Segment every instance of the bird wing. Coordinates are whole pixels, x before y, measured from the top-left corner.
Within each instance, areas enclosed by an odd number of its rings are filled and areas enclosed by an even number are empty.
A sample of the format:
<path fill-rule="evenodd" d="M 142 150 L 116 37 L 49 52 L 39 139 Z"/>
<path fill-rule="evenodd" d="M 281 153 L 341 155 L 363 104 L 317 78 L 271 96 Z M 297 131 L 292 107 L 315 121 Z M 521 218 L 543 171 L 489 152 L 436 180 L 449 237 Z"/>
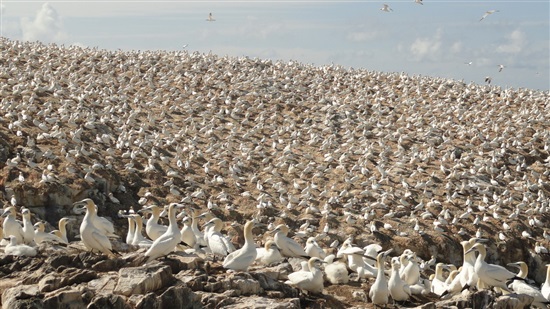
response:
<path fill-rule="evenodd" d="M 104 235 L 98 231 L 92 231 L 90 234 L 91 237 L 88 239 L 92 242 L 90 244 L 93 248 L 101 251 L 106 250 L 111 251 L 112 247 L 110 241 L 107 236 Z"/>
<path fill-rule="evenodd" d="M 228 248 L 227 248 L 222 235 L 218 233 L 211 233 L 208 237 L 208 245 L 212 253 L 225 256 L 229 253 Z"/>

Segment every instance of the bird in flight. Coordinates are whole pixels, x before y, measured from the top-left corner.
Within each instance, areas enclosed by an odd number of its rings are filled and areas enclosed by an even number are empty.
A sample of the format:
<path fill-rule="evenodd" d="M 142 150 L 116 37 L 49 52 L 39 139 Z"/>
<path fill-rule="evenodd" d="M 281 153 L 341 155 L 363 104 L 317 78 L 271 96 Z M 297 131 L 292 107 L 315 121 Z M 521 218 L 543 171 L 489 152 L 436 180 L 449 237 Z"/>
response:
<path fill-rule="evenodd" d="M 465 62 L 465 64 L 470 65 L 474 64 L 473 63 L 472 61 L 468 61 L 470 62 Z"/>
<path fill-rule="evenodd" d="M 490 10 L 484 13 L 486 14 L 483 15 L 479 21 L 481 21 L 487 17 L 488 16 L 496 12 L 499 12 L 499 10 Z"/>
<path fill-rule="evenodd" d="M 485 76 L 485 82 L 488 84 L 490 84 L 492 80 L 491 77 L 487 76 L 486 78 Z"/>
<path fill-rule="evenodd" d="M 415 3 L 423 5 L 423 1 L 422 3 L 423 0 L 415 0 Z"/>
<path fill-rule="evenodd" d="M 500 72 L 506 67 L 504 65 L 500 64 L 498 65 L 499 69 L 499 73 Z"/>
<path fill-rule="evenodd" d="M 382 11 L 387 12 L 394 11 L 388 6 L 390 5 L 385 4 L 384 3 L 382 8 L 379 9 Z"/>
<path fill-rule="evenodd" d="M 205 20 L 211 22 L 211 21 L 215 21 L 215 19 L 213 17 L 212 13 L 209 13 L 208 18 Z"/>

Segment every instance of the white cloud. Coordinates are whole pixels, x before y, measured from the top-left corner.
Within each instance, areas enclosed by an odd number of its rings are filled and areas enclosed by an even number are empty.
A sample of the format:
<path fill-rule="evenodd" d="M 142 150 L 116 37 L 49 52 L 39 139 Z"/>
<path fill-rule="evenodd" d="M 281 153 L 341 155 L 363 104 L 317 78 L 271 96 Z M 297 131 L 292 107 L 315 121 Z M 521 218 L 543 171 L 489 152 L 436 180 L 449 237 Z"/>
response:
<path fill-rule="evenodd" d="M 34 19 L 24 18 L 21 19 L 21 25 L 23 40 L 32 41 L 40 40 L 39 41 L 50 43 L 62 41 L 66 36 L 61 18 L 57 12 L 49 3 L 44 3 L 40 9 Z"/>
<path fill-rule="evenodd" d="M 507 38 L 507 42 L 498 46 L 496 49 L 497 52 L 502 53 L 516 54 L 521 53 L 526 43 L 525 34 L 519 30 L 513 30 Z"/>
<path fill-rule="evenodd" d="M 427 58 L 432 59 L 438 56 L 441 49 L 442 42 L 441 37 L 442 39 L 442 33 L 441 29 L 438 29 L 433 37 L 429 38 L 418 38 L 412 43 L 410 47 L 410 51 L 414 57 L 418 60 L 422 60 Z"/>

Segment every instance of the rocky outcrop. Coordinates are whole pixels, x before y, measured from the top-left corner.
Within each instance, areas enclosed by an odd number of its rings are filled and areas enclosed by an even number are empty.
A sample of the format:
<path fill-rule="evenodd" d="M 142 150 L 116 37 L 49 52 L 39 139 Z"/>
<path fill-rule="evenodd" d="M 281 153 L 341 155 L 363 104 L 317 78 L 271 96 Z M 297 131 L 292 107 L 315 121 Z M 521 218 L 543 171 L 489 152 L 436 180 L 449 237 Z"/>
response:
<path fill-rule="evenodd" d="M 157 290 L 167 286 L 173 282 L 174 278 L 170 267 L 165 265 L 156 265 L 127 268 L 123 268 L 119 270 L 119 276 L 117 284 L 113 292 L 117 294 L 128 296 L 136 294 L 146 294 Z"/>

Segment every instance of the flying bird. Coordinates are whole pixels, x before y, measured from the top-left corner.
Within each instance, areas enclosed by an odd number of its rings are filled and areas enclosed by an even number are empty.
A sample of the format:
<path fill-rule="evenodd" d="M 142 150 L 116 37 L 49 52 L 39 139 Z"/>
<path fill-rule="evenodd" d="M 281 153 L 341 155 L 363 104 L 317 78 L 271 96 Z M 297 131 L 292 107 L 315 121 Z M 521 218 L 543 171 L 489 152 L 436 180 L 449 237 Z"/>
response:
<path fill-rule="evenodd" d="M 464 63 L 468 65 L 469 65 L 469 66 L 473 64 L 473 62 L 471 61 L 467 62 Z"/>
<path fill-rule="evenodd" d="M 492 78 L 488 76 L 486 77 L 485 78 L 485 82 L 488 84 L 490 84 L 492 80 Z"/>
<path fill-rule="evenodd" d="M 488 16 L 496 12 L 499 12 L 499 10 L 490 10 L 484 13 L 486 14 L 483 15 L 479 21 L 481 21 L 487 17 Z"/>
<path fill-rule="evenodd" d="M 390 5 L 385 4 L 384 3 L 382 8 L 379 9 L 382 11 L 387 12 L 394 11 L 388 6 Z"/>
<path fill-rule="evenodd" d="M 415 3 L 423 5 L 423 1 L 422 3 L 423 0 L 415 0 Z"/>
<path fill-rule="evenodd" d="M 501 72 L 505 67 L 505 66 L 501 64 L 497 65 L 499 66 L 499 72 Z"/>
<path fill-rule="evenodd" d="M 215 21 L 215 19 L 213 17 L 212 13 L 209 13 L 208 18 L 205 20 L 211 22 L 211 21 Z"/>

